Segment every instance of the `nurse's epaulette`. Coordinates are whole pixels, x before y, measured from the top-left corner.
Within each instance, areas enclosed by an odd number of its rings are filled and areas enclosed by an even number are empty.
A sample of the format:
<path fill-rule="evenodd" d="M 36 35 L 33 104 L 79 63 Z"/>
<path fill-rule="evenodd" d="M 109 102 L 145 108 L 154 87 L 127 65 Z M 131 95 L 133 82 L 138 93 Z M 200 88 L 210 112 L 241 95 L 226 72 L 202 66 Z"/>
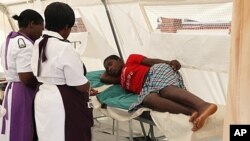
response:
<path fill-rule="evenodd" d="M 19 48 L 25 48 L 26 46 L 26 44 L 23 38 L 20 38 L 17 40 Z"/>

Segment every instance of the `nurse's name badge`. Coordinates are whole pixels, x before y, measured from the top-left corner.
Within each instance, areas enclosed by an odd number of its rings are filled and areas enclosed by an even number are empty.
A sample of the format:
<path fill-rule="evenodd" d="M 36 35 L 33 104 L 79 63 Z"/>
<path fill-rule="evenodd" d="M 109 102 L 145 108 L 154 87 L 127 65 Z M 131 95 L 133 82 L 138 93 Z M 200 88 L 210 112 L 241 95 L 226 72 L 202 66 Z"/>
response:
<path fill-rule="evenodd" d="M 25 41 L 21 38 L 18 39 L 18 44 L 19 48 L 25 48 L 26 46 Z"/>

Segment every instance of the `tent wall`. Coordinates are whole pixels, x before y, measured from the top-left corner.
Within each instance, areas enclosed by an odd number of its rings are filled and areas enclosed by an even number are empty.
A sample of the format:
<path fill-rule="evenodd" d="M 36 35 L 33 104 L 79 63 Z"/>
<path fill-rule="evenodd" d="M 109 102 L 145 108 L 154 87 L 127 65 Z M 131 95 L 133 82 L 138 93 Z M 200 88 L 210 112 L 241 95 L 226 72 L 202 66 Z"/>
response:
<path fill-rule="evenodd" d="M 148 19 L 144 6 L 152 5 L 156 6 L 167 5 L 203 4 L 218 3 L 227 3 L 232 1 L 230 0 L 184 0 L 115 0 L 107 1 L 109 10 L 123 55 L 125 60 L 131 53 L 139 53 L 149 57 L 159 58 L 168 60 L 173 59 L 177 59 L 189 68 L 184 68 L 181 70 L 187 86 L 190 91 L 209 101 L 221 104 L 225 104 L 227 84 L 227 73 L 229 61 L 230 35 L 222 35 L 210 34 L 198 35 L 182 34 L 160 33 L 154 30 L 150 29 L 151 24 Z M 104 7 L 101 1 L 93 0 L 86 0 L 82 1 L 76 0 L 59 0 L 70 4 L 82 19 L 87 29 L 87 32 L 81 33 L 72 33 L 69 38 L 72 41 L 82 41 L 75 49 L 81 54 L 82 60 L 86 62 L 91 70 L 100 68 L 103 69 L 102 62 L 105 57 L 112 54 L 118 54 L 117 48 L 114 39 Z M 54 0 L 41 0 L 41 5 L 37 3 L 9 4 L 8 9 L 10 15 L 18 14 L 23 10 L 27 8 L 35 9 L 42 13 L 44 8 Z M 5 31 L 4 36 L 11 30 L 5 25 L 5 29 L 1 29 L 1 31 Z M 0 22 L 0 24 L 5 24 L 6 20 L 4 22 Z"/>
<path fill-rule="evenodd" d="M 135 2 L 133 3 L 121 3 L 109 4 L 109 8 L 119 41 L 125 59 L 132 53 L 139 53 L 151 57 L 165 59 L 169 60 L 174 59 L 180 60 L 186 66 L 192 67 L 190 68 L 183 68 L 182 71 L 185 82 L 189 90 L 206 100 L 220 104 L 225 104 L 227 84 L 227 75 L 229 60 L 230 39 L 230 35 L 226 34 L 225 35 L 211 34 L 196 35 L 190 34 L 174 34 L 168 33 L 150 32 L 142 8 L 143 8 L 140 2 Z M 87 15 L 95 15 L 97 19 L 101 19 L 100 15 L 87 13 L 82 7 L 81 12 Z M 113 37 L 102 34 L 106 39 L 113 39 Z M 108 25 L 107 20 L 102 20 L 102 24 Z M 110 32 L 110 28 L 105 28 L 103 32 Z M 94 19 L 91 23 L 92 24 L 96 23 Z"/>
<path fill-rule="evenodd" d="M 6 10 L 6 7 L 1 5 L 0 6 L 0 45 L 4 40 L 4 38 L 8 35 L 9 31 L 13 30 L 12 29 L 11 25 L 8 18 L 8 14 Z"/>

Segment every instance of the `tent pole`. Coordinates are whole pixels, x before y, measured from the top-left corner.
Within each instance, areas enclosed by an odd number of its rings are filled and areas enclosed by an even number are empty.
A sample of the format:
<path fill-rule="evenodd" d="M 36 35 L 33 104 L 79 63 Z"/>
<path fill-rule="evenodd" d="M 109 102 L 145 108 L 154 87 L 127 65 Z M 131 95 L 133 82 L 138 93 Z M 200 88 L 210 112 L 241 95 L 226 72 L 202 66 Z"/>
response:
<path fill-rule="evenodd" d="M 104 5 L 108 19 L 110 24 L 111 28 L 114 38 L 118 51 L 120 57 L 124 62 L 124 60 L 120 47 L 116 34 L 112 21 L 109 11 L 107 5 L 106 0 L 101 0 Z"/>
<path fill-rule="evenodd" d="M 7 18 L 13 31 L 17 31 L 18 30 L 14 23 L 13 22 L 13 21 L 10 16 L 9 13 L 9 11 L 5 5 L 3 6 L 4 10 L 5 14 L 6 12 Z"/>

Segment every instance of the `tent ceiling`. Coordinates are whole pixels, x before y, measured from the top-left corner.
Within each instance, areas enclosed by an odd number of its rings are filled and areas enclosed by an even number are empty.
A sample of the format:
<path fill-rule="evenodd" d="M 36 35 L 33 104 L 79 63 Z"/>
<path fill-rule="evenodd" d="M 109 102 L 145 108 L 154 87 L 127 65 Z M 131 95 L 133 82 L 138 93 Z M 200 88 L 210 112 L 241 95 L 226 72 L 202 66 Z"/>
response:
<path fill-rule="evenodd" d="M 28 2 L 30 0 L 1 0 L 0 3 L 4 4 L 5 5 L 13 4 L 17 3 Z"/>
<path fill-rule="evenodd" d="M 174 3 L 178 2 L 183 3 L 183 2 L 190 3 L 203 3 L 220 2 L 228 2 L 233 0 L 105 0 L 108 2 L 112 2 L 116 3 L 123 2 L 134 2 L 136 1 L 144 3 L 170 3 L 174 2 Z M 23 3 L 33 3 L 35 1 L 55 1 L 53 0 L 0 0 L 0 6 L 1 4 L 9 6 L 10 5 L 15 5 Z M 101 0 L 57 0 L 59 1 L 63 1 L 67 3 L 70 3 L 74 5 L 79 4 L 79 5 L 90 4 L 94 4 L 101 3 Z"/>
<path fill-rule="evenodd" d="M 36 1 L 44 1 L 48 2 L 59 1 L 72 4 L 75 5 L 83 5 L 96 4 L 100 4 L 102 3 L 101 0 L 0 0 L 0 6 L 1 4 L 3 5 L 10 6 L 15 5 L 28 3 L 32 3 Z M 122 2 L 127 1 L 125 2 L 130 1 L 136 1 L 134 0 L 108 0 L 106 1 Z"/>

